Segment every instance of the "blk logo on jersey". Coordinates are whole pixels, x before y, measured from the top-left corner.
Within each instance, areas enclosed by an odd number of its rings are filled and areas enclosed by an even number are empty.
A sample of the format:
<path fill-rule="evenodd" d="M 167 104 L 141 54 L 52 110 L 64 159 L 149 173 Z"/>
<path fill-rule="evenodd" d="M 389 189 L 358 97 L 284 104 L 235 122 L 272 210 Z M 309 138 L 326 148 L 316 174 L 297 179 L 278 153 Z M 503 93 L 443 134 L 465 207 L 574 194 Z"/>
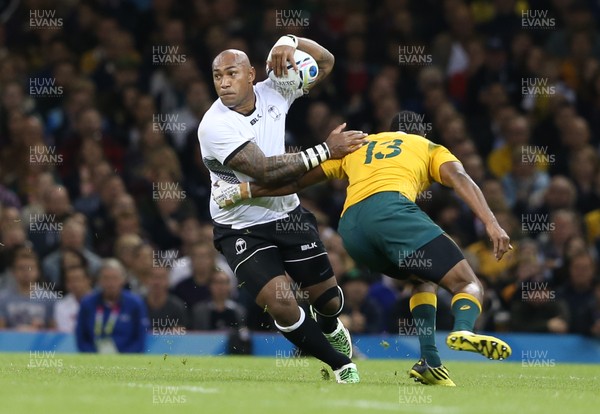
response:
<path fill-rule="evenodd" d="M 261 114 L 257 114 L 257 117 L 252 119 L 250 122 L 251 125 L 253 125 L 257 123 L 262 116 Z"/>
<path fill-rule="evenodd" d="M 241 238 L 239 238 L 236 240 L 235 247 L 236 253 L 237 255 L 242 254 L 245 250 L 246 252 L 247 246 L 245 240 Z"/>

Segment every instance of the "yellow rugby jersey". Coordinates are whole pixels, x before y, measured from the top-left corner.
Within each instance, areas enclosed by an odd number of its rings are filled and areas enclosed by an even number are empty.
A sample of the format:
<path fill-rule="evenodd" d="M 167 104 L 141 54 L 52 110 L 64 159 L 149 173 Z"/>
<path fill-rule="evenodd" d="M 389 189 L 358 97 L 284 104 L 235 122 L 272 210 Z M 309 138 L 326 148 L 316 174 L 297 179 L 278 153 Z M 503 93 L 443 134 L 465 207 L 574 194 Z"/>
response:
<path fill-rule="evenodd" d="M 328 178 L 349 178 L 349 184 L 347 191 L 347 195 L 342 214 L 351 206 L 376 193 L 390 191 L 399 192 L 414 202 L 420 192 L 428 188 L 432 181 L 441 182 L 439 170 L 441 165 L 448 161 L 460 161 L 444 147 L 418 135 L 407 134 L 402 132 L 386 132 L 367 136 L 369 143 L 356 151 L 339 160 L 329 160 L 323 163 L 321 167 Z"/>

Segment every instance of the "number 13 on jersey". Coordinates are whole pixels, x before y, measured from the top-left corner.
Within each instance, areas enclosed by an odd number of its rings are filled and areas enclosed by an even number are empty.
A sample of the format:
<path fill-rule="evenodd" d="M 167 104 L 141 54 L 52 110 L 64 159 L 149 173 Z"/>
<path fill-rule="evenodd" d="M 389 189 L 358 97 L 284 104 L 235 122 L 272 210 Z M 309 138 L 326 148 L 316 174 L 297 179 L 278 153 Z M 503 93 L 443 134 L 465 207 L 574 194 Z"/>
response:
<path fill-rule="evenodd" d="M 391 141 L 387 141 L 383 142 L 373 141 L 368 144 L 366 152 L 366 156 L 364 164 L 370 164 L 375 157 L 375 159 L 392 158 L 400 154 L 401 150 L 400 145 L 404 142 L 400 139 L 395 139 Z M 384 146 L 384 148 L 388 150 L 387 152 L 374 152 L 379 143 L 379 147 Z"/>

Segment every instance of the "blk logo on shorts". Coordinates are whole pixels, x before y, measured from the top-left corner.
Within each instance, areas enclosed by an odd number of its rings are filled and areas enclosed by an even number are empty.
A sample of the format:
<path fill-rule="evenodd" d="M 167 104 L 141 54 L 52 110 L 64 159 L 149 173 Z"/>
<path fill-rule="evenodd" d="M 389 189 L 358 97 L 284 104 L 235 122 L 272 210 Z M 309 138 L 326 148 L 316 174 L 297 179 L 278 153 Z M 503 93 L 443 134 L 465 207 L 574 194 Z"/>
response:
<path fill-rule="evenodd" d="M 241 238 L 239 238 L 236 240 L 235 247 L 237 256 L 245 251 L 246 251 L 247 247 L 245 240 Z"/>
<path fill-rule="evenodd" d="M 301 247 L 301 251 L 304 251 L 309 250 L 315 248 L 317 248 L 317 242 L 311 242 L 313 243 L 302 245 Z"/>

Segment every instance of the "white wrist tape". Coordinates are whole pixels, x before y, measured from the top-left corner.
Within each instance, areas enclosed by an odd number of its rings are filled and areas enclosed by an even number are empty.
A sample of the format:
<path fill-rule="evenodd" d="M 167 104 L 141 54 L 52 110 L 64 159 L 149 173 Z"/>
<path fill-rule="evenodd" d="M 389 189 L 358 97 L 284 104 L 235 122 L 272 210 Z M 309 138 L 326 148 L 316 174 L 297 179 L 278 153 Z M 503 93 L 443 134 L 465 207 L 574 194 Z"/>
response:
<path fill-rule="evenodd" d="M 281 46 L 290 46 L 296 48 L 298 47 L 298 40 L 296 36 L 292 35 L 286 35 L 281 37 L 280 37 L 276 43 L 274 44 L 269 53 L 267 59 L 267 61 L 271 61 L 272 52 L 274 47 Z"/>
<path fill-rule="evenodd" d="M 330 152 L 328 147 L 326 143 L 322 143 L 308 149 L 300 152 L 303 161 L 307 170 L 307 171 L 312 169 L 319 165 L 330 158 Z"/>
<path fill-rule="evenodd" d="M 290 46 L 296 48 L 298 47 L 298 40 L 296 36 L 292 35 L 286 35 L 281 37 L 280 37 L 273 47 L 287 45 L 285 46 Z"/>

